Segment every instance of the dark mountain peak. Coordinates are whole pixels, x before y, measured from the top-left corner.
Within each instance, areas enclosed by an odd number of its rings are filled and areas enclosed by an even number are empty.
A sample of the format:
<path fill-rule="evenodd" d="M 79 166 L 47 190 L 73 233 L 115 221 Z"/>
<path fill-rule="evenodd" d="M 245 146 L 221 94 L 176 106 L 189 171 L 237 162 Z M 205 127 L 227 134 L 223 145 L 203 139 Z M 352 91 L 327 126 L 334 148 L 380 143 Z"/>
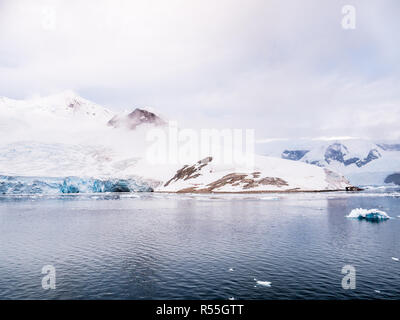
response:
<path fill-rule="evenodd" d="M 394 173 L 390 175 L 389 175 L 385 178 L 384 183 L 393 183 L 397 185 L 400 185 L 400 173 Z"/>
<path fill-rule="evenodd" d="M 353 157 L 350 158 L 346 157 L 350 154 L 347 147 L 340 143 L 334 143 L 327 148 L 325 154 L 325 161 L 329 164 L 334 160 L 344 164 L 346 167 L 354 163 L 357 167 L 361 167 L 367 164 L 376 159 L 380 158 L 381 156 L 380 152 L 376 149 L 371 149 L 368 153 L 365 158 Z"/>
<path fill-rule="evenodd" d="M 400 144 L 387 144 L 383 143 L 382 144 L 378 144 L 376 145 L 385 151 L 400 151 Z"/>
<path fill-rule="evenodd" d="M 154 113 L 144 109 L 137 108 L 130 113 L 126 115 L 117 115 L 112 118 L 108 123 L 108 125 L 117 128 L 121 127 L 125 127 L 133 131 L 138 126 L 142 124 L 151 124 L 157 126 L 166 124 L 166 122 Z"/>
<path fill-rule="evenodd" d="M 324 155 L 325 159 L 326 162 L 329 163 L 334 160 L 338 161 L 339 162 L 344 163 L 344 156 L 348 154 L 348 150 L 346 146 L 340 143 L 336 142 L 328 146 L 326 150 Z"/>
<path fill-rule="evenodd" d="M 295 161 L 299 160 L 303 158 L 305 154 L 309 152 L 309 150 L 284 150 L 281 155 L 281 158 L 289 160 L 295 160 Z"/>
<path fill-rule="evenodd" d="M 381 158 L 381 156 L 380 152 L 376 149 L 371 149 L 373 150 L 370 150 L 367 156 L 363 159 L 358 160 L 356 163 L 357 166 L 360 167 L 361 167 L 376 159 Z"/>

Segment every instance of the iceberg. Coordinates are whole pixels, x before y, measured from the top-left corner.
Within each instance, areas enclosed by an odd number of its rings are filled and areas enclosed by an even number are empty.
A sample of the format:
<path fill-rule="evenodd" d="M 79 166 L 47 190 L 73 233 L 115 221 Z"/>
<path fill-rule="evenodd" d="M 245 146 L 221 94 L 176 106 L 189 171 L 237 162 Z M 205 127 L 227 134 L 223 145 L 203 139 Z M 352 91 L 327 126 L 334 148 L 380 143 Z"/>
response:
<path fill-rule="evenodd" d="M 380 221 L 390 219 L 390 215 L 389 217 L 386 212 L 376 209 L 367 209 L 357 208 L 352 210 L 348 216 L 345 217 L 350 218 L 371 221 Z"/>
<path fill-rule="evenodd" d="M 257 281 L 256 283 L 263 286 L 271 287 L 271 282 L 265 281 Z"/>
<path fill-rule="evenodd" d="M 254 281 L 256 281 L 256 285 L 257 284 L 262 286 L 271 287 L 271 282 L 267 281 L 260 281 L 255 278 L 254 277 Z"/>
<path fill-rule="evenodd" d="M 6 176 L 0 175 L 0 194 L 10 195 L 27 194 L 65 194 L 88 193 L 122 192 L 153 192 L 153 189 L 145 183 L 139 182 L 134 179 L 104 179 L 90 178 L 68 177 L 33 177 L 11 176 Z"/>

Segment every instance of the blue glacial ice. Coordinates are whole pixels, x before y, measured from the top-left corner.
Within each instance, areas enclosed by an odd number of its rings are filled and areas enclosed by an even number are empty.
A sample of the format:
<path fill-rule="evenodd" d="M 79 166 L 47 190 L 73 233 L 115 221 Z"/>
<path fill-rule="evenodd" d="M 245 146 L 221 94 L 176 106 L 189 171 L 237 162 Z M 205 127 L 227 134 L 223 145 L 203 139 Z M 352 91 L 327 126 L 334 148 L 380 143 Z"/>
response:
<path fill-rule="evenodd" d="M 86 193 L 122 192 L 150 192 L 154 190 L 143 182 L 139 182 L 134 179 L 101 179 L 93 178 L 63 177 L 59 178 L 53 177 L 32 177 L 8 176 L 0 175 L 0 194 L 63 194 Z"/>
<path fill-rule="evenodd" d="M 389 217 L 386 212 L 376 209 L 368 209 L 370 210 L 359 208 L 357 208 L 352 210 L 348 216 L 345 217 L 356 219 L 371 221 L 380 221 L 390 219 L 390 215 Z"/>

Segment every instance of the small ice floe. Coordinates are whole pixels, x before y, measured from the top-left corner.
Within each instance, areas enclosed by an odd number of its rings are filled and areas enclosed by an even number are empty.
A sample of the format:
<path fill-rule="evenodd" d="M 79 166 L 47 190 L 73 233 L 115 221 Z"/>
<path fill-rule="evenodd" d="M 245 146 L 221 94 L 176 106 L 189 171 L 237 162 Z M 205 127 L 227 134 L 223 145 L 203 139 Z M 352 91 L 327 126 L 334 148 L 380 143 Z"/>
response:
<path fill-rule="evenodd" d="M 389 217 L 386 212 L 376 209 L 368 209 L 370 210 L 360 208 L 356 208 L 351 211 L 349 215 L 345 216 L 348 218 L 371 221 L 380 221 L 390 219 L 390 215 Z"/>
<path fill-rule="evenodd" d="M 257 281 L 257 284 L 260 285 L 264 286 L 271 287 L 271 282 L 265 281 Z"/>
<path fill-rule="evenodd" d="M 399 261 L 399 258 L 393 257 L 392 256 L 392 260 L 397 261 Z"/>
<path fill-rule="evenodd" d="M 257 284 L 262 286 L 271 287 L 271 282 L 265 281 L 260 281 L 255 278 L 254 277 L 254 281 L 256 281 L 256 285 Z"/>
<path fill-rule="evenodd" d="M 263 200 L 268 200 L 273 201 L 280 200 L 280 198 L 275 196 L 267 196 L 265 197 L 261 197 L 258 199 Z"/>
<path fill-rule="evenodd" d="M 374 290 L 374 292 L 378 293 L 378 294 L 382 292 L 379 290 Z"/>
<path fill-rule="evenodd" d="M 234 271 L 234 268 L 228 268 L 230 269 L 227 271 L 232 272 Z"/>
<path fill-rule="evenodd" d="M 235 300 L 235 298 L 233 297 L 229 297 L 229 300 Z"/>

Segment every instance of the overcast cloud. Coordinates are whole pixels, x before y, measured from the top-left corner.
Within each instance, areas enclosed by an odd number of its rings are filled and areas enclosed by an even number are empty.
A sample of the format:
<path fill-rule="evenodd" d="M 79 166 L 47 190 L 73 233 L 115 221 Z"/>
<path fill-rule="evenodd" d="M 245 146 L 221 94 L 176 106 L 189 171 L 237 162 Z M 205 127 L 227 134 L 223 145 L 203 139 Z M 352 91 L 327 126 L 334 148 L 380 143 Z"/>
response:
<path fill-rule="evenodd" d="M 146 106 L 153 107 L 169 118 L 179 121 L 180 126 L 254 128 L 258 138 L 275 138 L 347 136 L 396 139 L 400 138 L 400 47 L 398 43 L 400 28 L 400 3 L 395 0 L 347 1 L 217 0 L 70 1 L 22 1 L 0 0 L 0 95 L 12 98 L 25 98 L 34 95 L 45 95 L 68 89 L 74 90 L 80 95 L 117 111 Z M 344 30 L 341 25 L 342 5 L 351 4 L 356 8 L 356 30 Z"/>

